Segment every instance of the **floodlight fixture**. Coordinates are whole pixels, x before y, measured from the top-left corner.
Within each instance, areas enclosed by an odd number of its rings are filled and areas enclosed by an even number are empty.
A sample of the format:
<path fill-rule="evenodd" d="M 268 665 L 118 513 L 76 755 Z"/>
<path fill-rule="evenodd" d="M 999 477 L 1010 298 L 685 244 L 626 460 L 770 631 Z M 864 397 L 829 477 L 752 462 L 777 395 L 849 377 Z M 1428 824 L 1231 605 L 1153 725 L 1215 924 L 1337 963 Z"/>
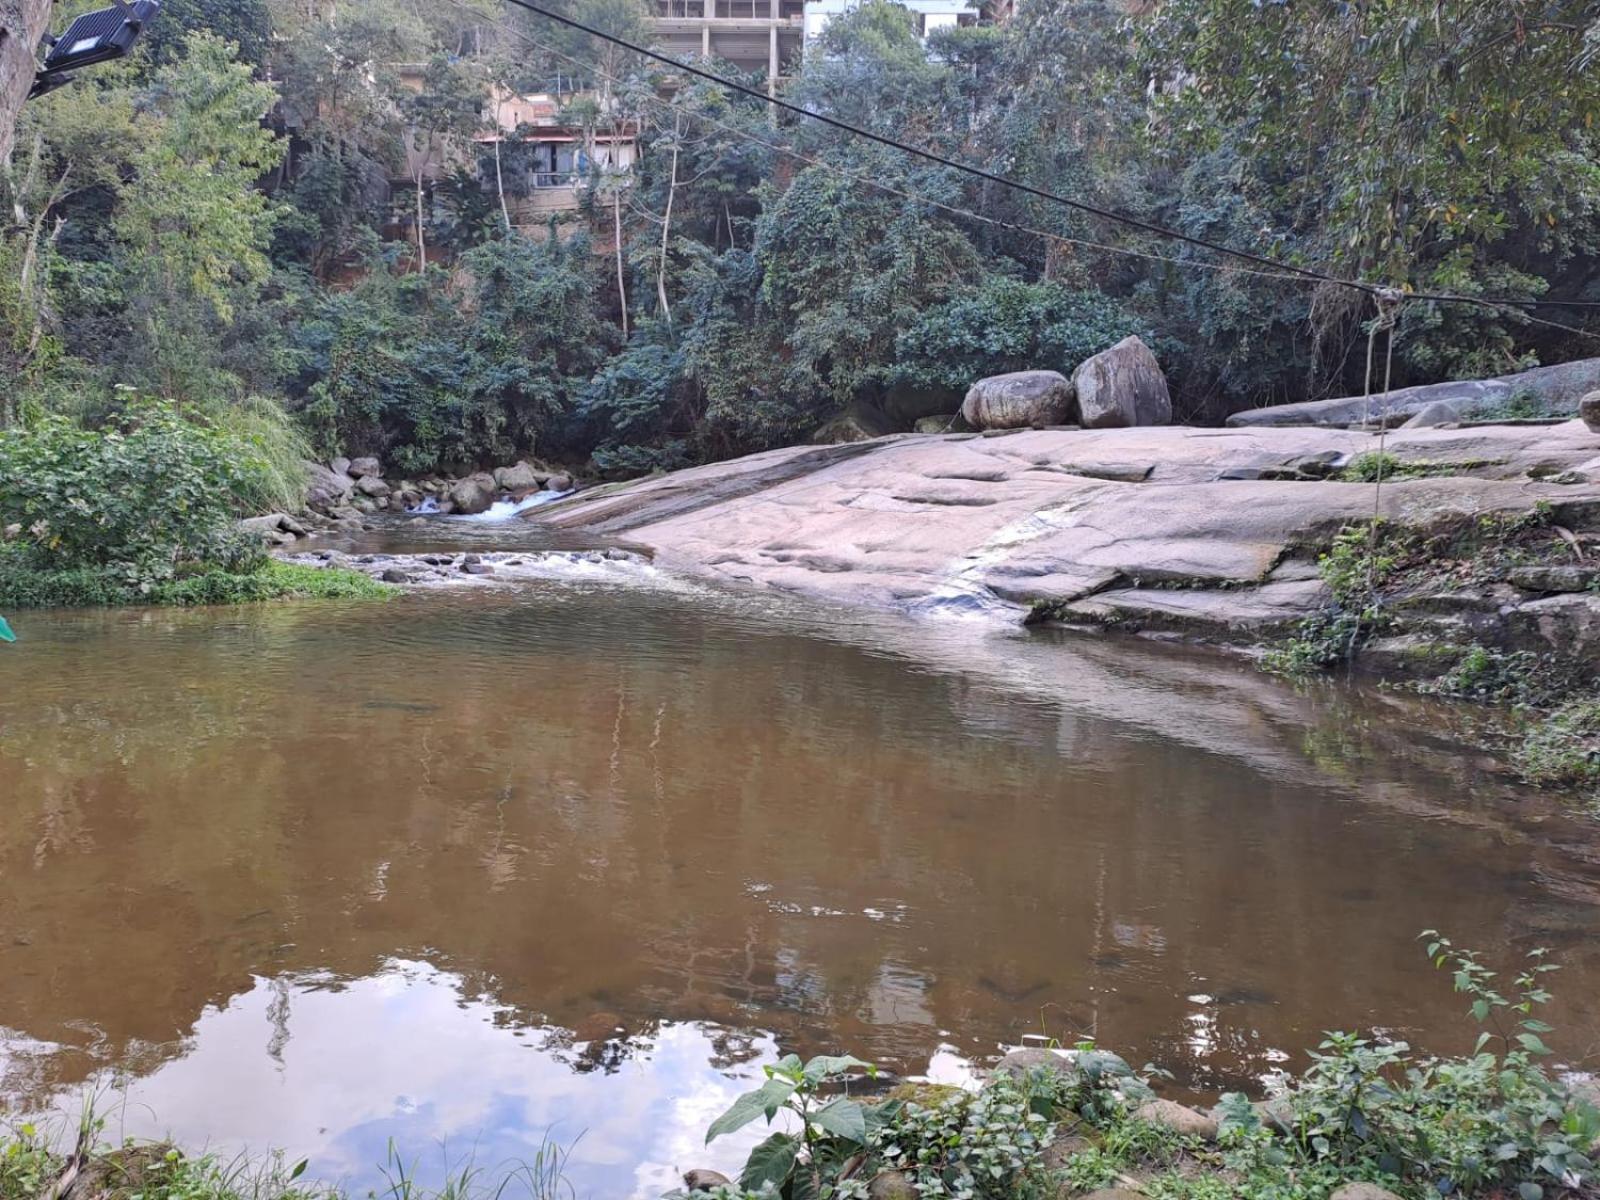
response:
<path fill-rule="evenodd" d="M 49 47 L 29 94 L 32 99 L 71 81 L 76 70 L 121 58 L 129 54 L 143 29 L 159 12 L 160 0 L 115 0 L 112 6 L 87 13 L 75 18 L 59 37 L 47 39 Z"/>

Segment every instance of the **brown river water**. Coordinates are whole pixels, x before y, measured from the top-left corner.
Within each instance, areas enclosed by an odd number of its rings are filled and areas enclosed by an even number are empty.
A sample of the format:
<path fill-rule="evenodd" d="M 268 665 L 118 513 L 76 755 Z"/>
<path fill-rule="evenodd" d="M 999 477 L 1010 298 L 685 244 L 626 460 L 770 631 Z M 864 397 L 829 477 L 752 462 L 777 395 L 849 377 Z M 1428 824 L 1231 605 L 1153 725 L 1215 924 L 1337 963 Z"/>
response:
<path fill-rule="evenodd" d="M 171 1136 L 226 1153 L 282 1146 L 324 1180 L 377 1185 L 391 1138 L 424 1179 L 469 1158 L 486 1167 L 532 1157 L 545 1136 L 573 1147 L 567 1173 L 579 1196 L 655 1197 L 687 1166 L 732 1166 L 739 1145 L 702 1146 L 704 1125 L 778 1053 L 850 1050 L 901 1074 L 955 1080 L 1029 1033 L 1085 1037 L 1174 1071 L 1174 1093 L 1209 1095 L 1300 1067 L 1325 1028 L 1378 1028 L 1435 1050 L 1463 1051 L 1473 1040 L 1462 1002 L 1423 960 L 1416 934 L 1433 925 L 1503 964 L 1540 945 L 1560 962 L 1552 1039 L 1566 1067 L 1592 1071 L 1600 1056 L 1600 835 L 1514 784 L 1447 733 L 1458 715 L 1413 699 L 1332 683 L 1297 689 L 1210 654 L 949 621 L 908 621 L 721 594 L 607 565 L 519 588 L 406 596 L 387 604 L 25 614 L 0 660 L 0 1102 L 13 1117 L 96 1100 L 116 1133 Z"/>

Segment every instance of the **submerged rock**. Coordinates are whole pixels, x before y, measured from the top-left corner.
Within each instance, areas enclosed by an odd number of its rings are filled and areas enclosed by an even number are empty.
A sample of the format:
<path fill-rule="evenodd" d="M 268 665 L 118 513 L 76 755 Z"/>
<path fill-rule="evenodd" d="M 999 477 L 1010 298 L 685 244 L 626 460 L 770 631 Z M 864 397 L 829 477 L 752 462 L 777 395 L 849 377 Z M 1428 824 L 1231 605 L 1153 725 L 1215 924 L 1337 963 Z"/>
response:
<path fill-rule="evenodd" d="M 1090 429 L 1171 424 L 1172 410 L 1168 385 L 1154 354 L 1139 337 L 1131 336 L 1089 359 L 1077 368 L 1073 378 L 1081 424 Z"/>
<path fill-rule="evenodd" d="M 975 382 L 967 393 L 961 408 L 962 418 L 977 430 L 1016 429 L 1063 424 L 1070 419 L 1073 406 L 1073 384 L 1057 371 L 1033 370 L 991 376 Z"/>

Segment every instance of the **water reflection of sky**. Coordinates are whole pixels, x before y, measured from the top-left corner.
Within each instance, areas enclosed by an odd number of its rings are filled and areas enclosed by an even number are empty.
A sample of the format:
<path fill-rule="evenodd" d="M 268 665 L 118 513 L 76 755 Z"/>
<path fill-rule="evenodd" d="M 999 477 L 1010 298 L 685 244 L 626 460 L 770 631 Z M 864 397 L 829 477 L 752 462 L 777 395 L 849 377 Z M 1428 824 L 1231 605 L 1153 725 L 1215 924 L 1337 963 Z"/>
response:
<path fill-rule="evenodd" d="M 490 1173 L 534 1160 L 546 1135 L 571 1150 L 566 1174 L 580 1197 L 656 1197 L 677 1184 L 682 1169 L 705 1166 L 730 1170 L 765 1132 L 760 1126 L 705 1148 L 703 1131 L 734 1098 L 761 1079 L 760 1065 L 777 1057 L 772 1038 L 757 1034 L 730 1056 L 726 1033 L 708 1025 L 677 1023 L 630 1040 L 628 1054 L 608 1056 L 603 1069 L 581 1069 L 593 1062 L 555 1031 L 519 1026 L 497 1003 L 462 995 L 458 978 L 421 964 L 396 962 L 377 975 L 354 981 L 257 979 L 250 990 L 202 1014 L 183 1053 L 150 1073 L 122 1084 L 107 1134 L 174 1138 L 188 1146 L 207 1145 L 225 1154 L 282 1148 L 294 1157 L 309 1156 L 312 1177 L 345 1183 L 357 1192 L 381 1185 L 391 1140 L 425 1185 L 470 1161 Z M 62 1108 L 76 1112 L 77 1094 L 61 1099 Z"/>

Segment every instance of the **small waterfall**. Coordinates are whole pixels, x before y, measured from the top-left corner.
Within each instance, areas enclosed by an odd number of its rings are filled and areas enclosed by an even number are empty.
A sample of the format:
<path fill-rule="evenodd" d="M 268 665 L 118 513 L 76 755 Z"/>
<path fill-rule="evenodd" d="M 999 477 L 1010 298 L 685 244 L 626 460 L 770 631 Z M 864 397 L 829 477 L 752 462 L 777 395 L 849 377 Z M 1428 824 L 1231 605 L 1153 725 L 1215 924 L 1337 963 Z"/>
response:
<path fill-rule="evenodd" d="M 495 522 L 510 519 L 530 509 L 552 503 L 571 495 L 574 489 L 563 491 L 540 491 L 531 493 L 517 501 L 505 495 L 482 513 L 469 515 L 464 514 L 453 516 L 456 520 L 479 522 Z M 440 514 L 441 510 L 436 497 L 428 496 L 418 505 L 406 510 L 408 515 Z"/>
<path fill-rule="evenodd" d="M 503 522 L 528 509 L 537 509 L 545 504 L 551 504 L 572 494 L 571 491 L 534 491 L 518 501 L 506 497 L 493 502 L 489 508 L 468 517 L 458 517 L 465 522 Z"/>

